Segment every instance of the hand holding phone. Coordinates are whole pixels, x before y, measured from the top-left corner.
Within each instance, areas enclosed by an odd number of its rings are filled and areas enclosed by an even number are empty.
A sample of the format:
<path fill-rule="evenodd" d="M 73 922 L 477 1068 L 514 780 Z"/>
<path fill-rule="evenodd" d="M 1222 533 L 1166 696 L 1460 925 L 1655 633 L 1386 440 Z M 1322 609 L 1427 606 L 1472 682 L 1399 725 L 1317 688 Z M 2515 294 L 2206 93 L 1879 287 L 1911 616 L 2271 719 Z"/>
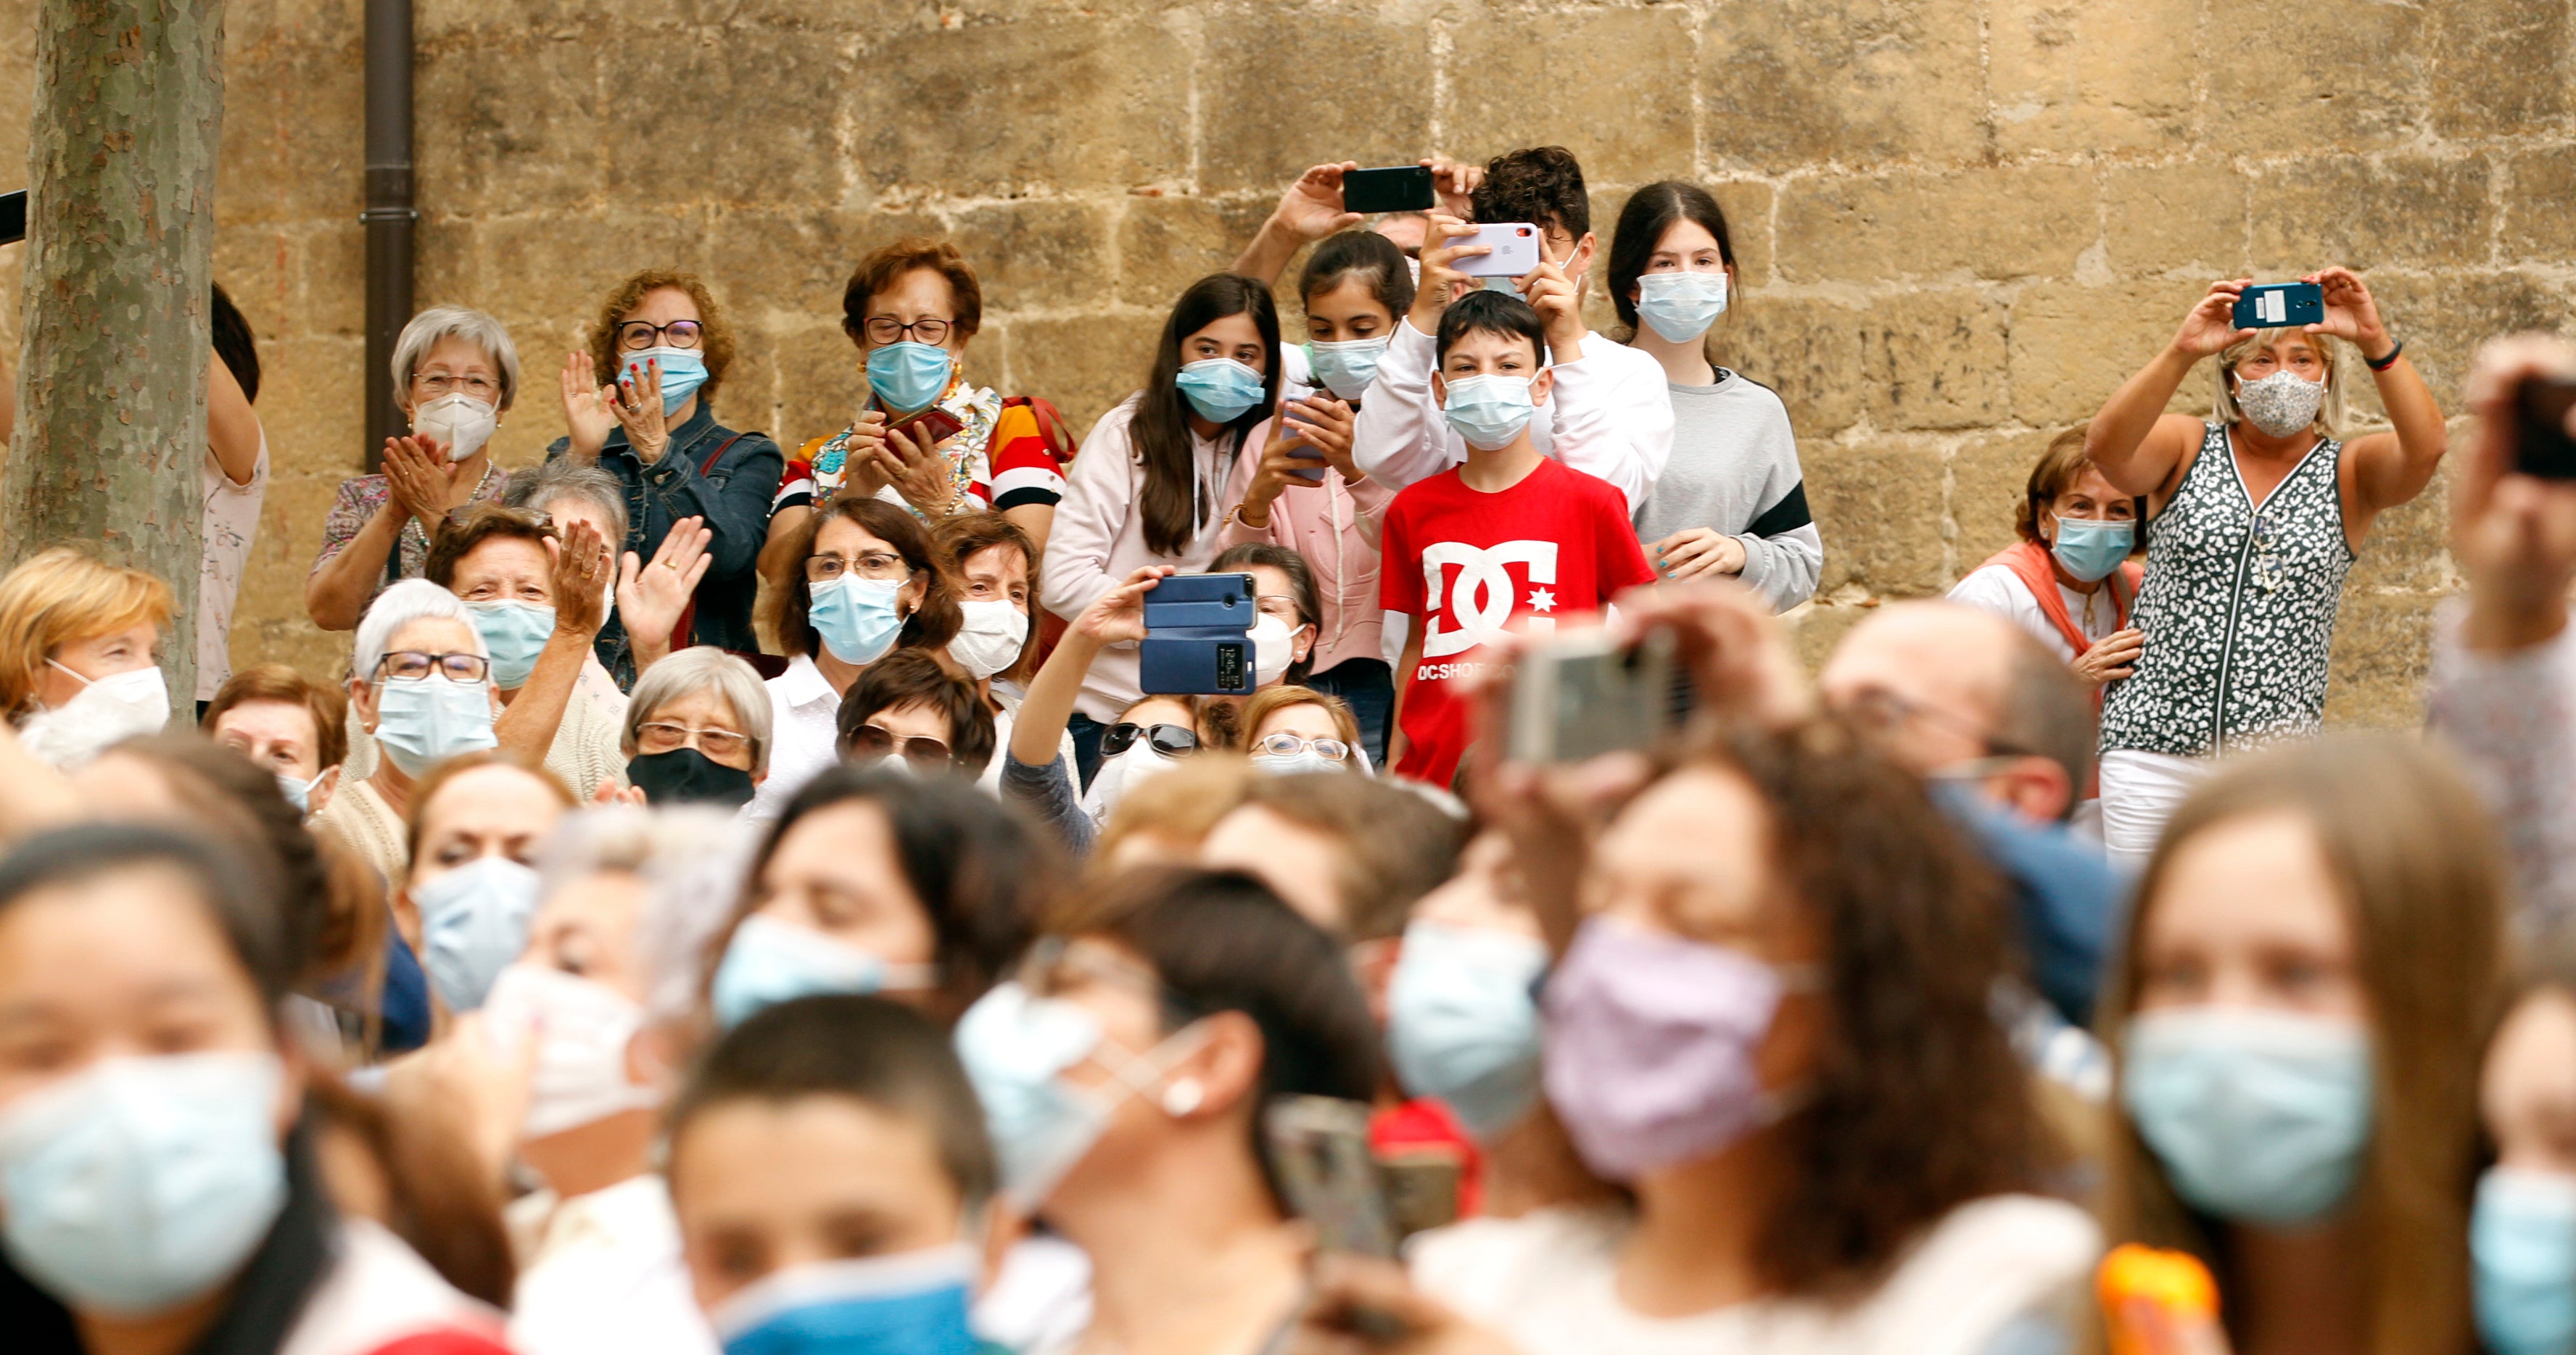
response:
<path fill-rule="evenodd" d="M 1489 252 L 1477 256 L 1460 258 L 1453 266 L 1457 272 L 1469 277 L 1520 277 L 1534 270 L 1541 263 L 1540 231 L 1531 223 L 1488 223 L 1477 226 L 1473 234 L 1451 243 L 1457 246 L 1486 246 Z"/>
<path fill-rule="evenodd" d="M 1257 614 L 1255 581 L 1248 573 L 1176 575 L 1165 578 L 1144 595 L 1142 605 L 1146 634 L 1140 648 L 1140 689 L 1147 694 L 1198 695 L 1247 695 L 1254 689 L 1255 663 L 1249 632 Z"/>
<path fill-rule="evenodd" d="M 2522 474 L 2558 481 L 2576 480 L 2576 438 L 2568 430 L 2569 413 L 2576 408 L 2576 378 L 2536 374 L 2526 376 L 2517 386 L 2513 399 L 2516 425 L 2515 470 Z"/>
<path fill-rule="evenodd" d="M 2232 314 L 2233 323 L 2240 329 L 2292 327 L 2323 323 L 2325 317 L 2322 287 L 2316 283 L 2296 282 L 2249 286 L 2237 297 Z"/>
<path fill-rule="evenodd" d="M 1263 1130 L 1291 1212 L 1313 1228 L 1320 1251 L 1394 1259 L 1398 1241 L 1368 1137 L 1368 1105 L 1315 1095 L 1277 1098 L 1264 1110 Z"/>
<path fill-rule="evenodd" d="M 1424 165 L 1409 165 L 1381 168 L 1347 169 L 1342 173 L 1341 186 L 1344 209 L 1350 212 L 1369 214 L 1410 211 L 1429 211 L 1437 204 L 1432 167 Z"/>
<path fill-rule="evenodd" d="M 1507 699 L 1506 750 L 1510 761 L 1536 764 L 1577 763 L 1614 751 L 1647 749 L 1678 726 L 1687 715 L 1688 685 L 1676 681 L 1673 637 L 1659 630 L 1630 645 L 1599 627 L 1532 639 L 1515 666 Z"/>

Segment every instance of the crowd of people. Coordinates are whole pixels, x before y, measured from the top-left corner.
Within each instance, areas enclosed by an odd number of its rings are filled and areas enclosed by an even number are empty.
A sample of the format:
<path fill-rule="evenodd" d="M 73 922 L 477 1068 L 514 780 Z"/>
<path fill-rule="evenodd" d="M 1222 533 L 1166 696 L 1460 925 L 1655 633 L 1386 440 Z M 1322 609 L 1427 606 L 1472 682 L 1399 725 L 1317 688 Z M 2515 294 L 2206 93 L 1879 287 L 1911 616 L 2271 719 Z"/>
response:
<path fill-rule="evenodd" d="M 229 668 L 228 628 L 269 471 L 251 329 L 217 289 L 195 614 L 160 577 L 61 546 L 0 577 L 0 1324 L 13 1350 L 205 1355 L 972 1355 L 1637 1355 L 1641 1353 L 2565 1355 L 2576 1338 L 2576 487 L 2517 471 L 2523 384 L 2576 373 L 2576 347 L 2525 336 L 2479 355 L 2450 487 L 2462 597 L 2437 619 L 2429 736 L 2323 732 L 2334 618 L 2374 519 L 2425 491 L 2451 443 L 2445 415 L 2362 276 L 2321 265 L 2315 323 L 2239 329 L 2246 278 L 2219 280 L 2090 422 L 2052 438 L 2009 512 L 2018 538 L 1941 598 L 1876 607 L 1809 677 L 1782 623 L 1824 574 L 1788 411 L 1721 327 L 1742 282 L 1724 210 L 1689 182 L 1638 188 L 1602 245 L 1575 157 L 1543 146 L 1474 165 L 1427 159 L 1436 206 L 1370 218 L 1344 209 L 1345 162 L 1307 170 L 1226 270 L 1180 291 L 1134 391 L 1078 437 L 1047 399 L 974 383 L 980 262 L 939 238 L 891 240 L 856 262 L 841 303 L 855 358 L 847 424 L 778 440 L 716 412 L 737 341 L 710 280 L 651 269 L 619 281 L 558 377 L 562 433 L 534 468 L 496 465 L 489 440 L 521 396 L 521 355 L 489 313 L 442 304 L 403 329 L 392 376 L 411 428 L 336 494 L 304 590 L 313 623 L 348 638 L 346 669 Z M 1532 760 L 1505 738 L 1518 670 L 1591 634 L 1672 665 L 1646 741 L 1575 761 Z M 1142 663 L 1155 590 L 1188 573 L 1248 576 L 1247 691 L 1174 693 Z M 1535 262 L 1492 277 L 1484 225 L 1536 236 Z M 173 644 L 196 654 L 195 711 L 176 711 L 159 662 Z M 2167 412 L 2206 366 L 2209 416 Z M 1618 327 L 1587 326 L 1596 278 Z"/>

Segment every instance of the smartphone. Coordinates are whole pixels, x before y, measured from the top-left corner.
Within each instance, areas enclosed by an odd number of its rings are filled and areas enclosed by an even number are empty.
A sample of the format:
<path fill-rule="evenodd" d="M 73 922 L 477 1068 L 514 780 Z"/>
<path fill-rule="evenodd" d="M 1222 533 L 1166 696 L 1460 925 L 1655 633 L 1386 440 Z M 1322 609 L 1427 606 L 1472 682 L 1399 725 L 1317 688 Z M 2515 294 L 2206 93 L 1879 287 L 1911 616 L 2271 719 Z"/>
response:
<path fill-rule="evenodd" d="M 2300 326 L 2323 322 L 2322 290 L 2318 284 L 2299 282 L 2246 287 L 2235 302 L 2232 318 L 2237 328 L 2266 328 Z"/>
<path fill-rule="evenodd" d="M 0 245 L 18 242 L 27 236 L 28 191 L 23 189 L 0 195 Z"/>
<path fill-rule="evenodd" d="M 1364 1103 L 1317 1096 L 1290 1096 L 1273 1101 L 1264 1112 L 1264 1132 L 1290 1211 L 1313 1227 L 1320 1250 L 1394 1259 L 1398 1238 L 1368 1136 L 1369 1107 Z"/>
<path fill-rule="evenodd" d="M 1143 596 L 1143 614 L 1148 630 L 1211 628 L 1246 631 L 1256 621 L 1256 584 L 1251 574 L 1239 573 L 1172 575 L 1161 580 Z"/>
<path fill-rule="evenodd" d="M 1460 1195 L 1464 1172 L 1463 1155 L 1454 1145 L 1410 1145 L 1379 1155 L 1376 1161 L 1390 1222 L 1400 1239 L 1457 1221 L 1460 1216 Z"/>
<path fill-rule="evenodd" d="M 1494 223 L 1481 225 L 1474 234 L 1447 241 L 1450 248 L 1481 244 L 1492 248 L 1490 253 L 1456 260 L 1451 267 L 1471 277 L 1519 277 L 1533 271 L 1542 261 L 1539 228 L 1527 223 Z"/>
<path fill-rule="evenodd" d="M 1431 210 L 1437 205 L 1432 170 L 1426 166 L 1397 166 L 1345 171 L 1342 177 L 1344 211 L 1366 214 Z"/>
<path fill-rule="evenodd" d="M 889 429 L 901 428 L 916 436 L 927 433 L 934 444 L 944 441 L 962 431 L 963 423 L 953 414 L 935 404 L 917 413 L 889 424 Z"/>
<path fill-rule="evenodd" d="M 2531 376 L 2522 382 L 2515 396 L 2517 431 L 2515 469 L 2521 473 L 2551 480 L 2576 480 L 2576 439 L 2567 432 L 2567 418 L 2571 408 L 2576 406 L 2576 377 Z"/>
<path fill-rule="evenodd" d="M 1634 645 L 1615 644 L 1606 629 L 1592 628 L 1545 639 L 1523 654 L 1512 677 L 1507 706 L 1506 751 L 1511 760 L 1532 763 L 1577 763 L 1608 752 L 1649 747 L 1677 727 L 1689 709 L 1676 695 L 1672 637 L 1659 632 Z"/>
<path fill-rule="evenodd" d="M 1249 631 L 1256 617 L 1254 581 L 1248 573 L 1167 576 L 1145 595 L 1143 607 L 1148 634 L 1140 646 L 1139 689 L 1148 694 L 1199 695 L 1247 695 L 1254 689 L 1255 661 Z"/>

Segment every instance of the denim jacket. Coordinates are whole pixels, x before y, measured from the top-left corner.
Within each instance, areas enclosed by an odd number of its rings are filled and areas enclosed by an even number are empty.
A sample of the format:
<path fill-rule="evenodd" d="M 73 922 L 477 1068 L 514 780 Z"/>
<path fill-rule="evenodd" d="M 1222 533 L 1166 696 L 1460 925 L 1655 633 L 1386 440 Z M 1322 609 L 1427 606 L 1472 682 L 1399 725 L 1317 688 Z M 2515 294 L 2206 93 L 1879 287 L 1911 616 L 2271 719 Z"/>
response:
<path fill-rule="evenodd" d="M 765 540 L 770 507 L 784 471 L 784 458 L 778 445 L 764 433 L 737 433 L 717 422 L 703 399 L 692 417 L 671 431 L 665 454 L 650 467 L 641 464 L 620 428 L 611 431 L 596 463 L 625 484 L 630 527 L 623 548 L 648 564 L 676 520 L 699 515 L 714 533 L 708 549 L 713 561 L 698 590 L 691 643 L 742 651 L 757 650 L 753 627 L 757 556 Z M 596 652 L 622 689 L 631 688 L 636 675 L 630 641 L 619 618 L 612 616 L 597 637 Z M 566 453 L 570 439 L 559 438 L 547 449 L 549 461 Z M 710 467 L 706 461 L 727 439 L 736 439 Z"/>

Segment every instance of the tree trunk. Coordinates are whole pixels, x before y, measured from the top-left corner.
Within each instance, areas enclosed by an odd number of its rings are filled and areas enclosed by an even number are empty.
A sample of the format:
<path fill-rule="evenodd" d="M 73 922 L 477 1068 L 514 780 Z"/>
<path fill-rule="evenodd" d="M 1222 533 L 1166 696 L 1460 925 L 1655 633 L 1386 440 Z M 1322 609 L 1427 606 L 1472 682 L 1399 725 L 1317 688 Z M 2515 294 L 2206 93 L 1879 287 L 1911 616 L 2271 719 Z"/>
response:
<path fill-rule="evenodd" d="M 29 222 L 17 430 L 0 483 L 0 568 L 11 567 L 50 546 L 73 543 L 166 580 L 178 611 L 163 641 L 163 667 L 179 700 L 194 692 L 194 627 L 199 570 L 214 203 L 222 107 L 222 0 L 40 0 L 36 49 L 36 96 L 29 157 Z"/>

